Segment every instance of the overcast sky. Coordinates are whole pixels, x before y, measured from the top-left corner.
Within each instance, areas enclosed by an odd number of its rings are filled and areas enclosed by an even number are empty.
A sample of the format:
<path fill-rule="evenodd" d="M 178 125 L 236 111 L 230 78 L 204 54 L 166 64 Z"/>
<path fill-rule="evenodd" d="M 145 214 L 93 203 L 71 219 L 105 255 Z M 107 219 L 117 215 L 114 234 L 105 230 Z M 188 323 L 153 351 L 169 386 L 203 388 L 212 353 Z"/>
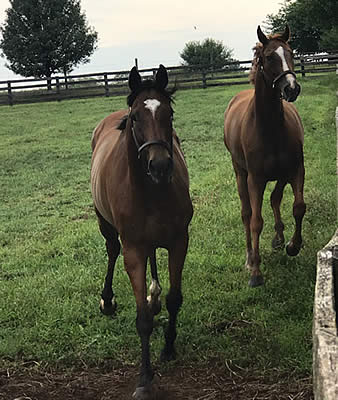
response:
<path fill-rule="evenodd" d="M 262 25 L 266 18 L 267 14 L 275 13 L 280 9 L 282 0 L 261 0 L 257 1 L 243 0 L 173 0 L 169 1 L 147 0 L 81 0 L 82 8 L 86 15 L 89 25 L 95 28 L 99 37 L 98 49 L 91 58 L 91 62 L 78 68 L 75 73 L 85 73 L 111 71 L 131 69 L 137 57 L 139 68 L 144 68 L 156 66 L 161 63 L 167 66 L 179 65 L 182 61 L 179 56 L 186 42 L 194 40 L 202 40 L 208 37 L 222 41 L 224 45 L 234 50 L 234 57 L 239 60 L 252 59 L 252 48 L 256 42 L 256 31 L 258 23 Z M 5 60 L 0 58 L 0 80 L 14 79 L 13 73 L 4 67 Z M 0 23 L 4 22 L 6 10 L 10 4 L 8 0 L 0 0 Z"/>

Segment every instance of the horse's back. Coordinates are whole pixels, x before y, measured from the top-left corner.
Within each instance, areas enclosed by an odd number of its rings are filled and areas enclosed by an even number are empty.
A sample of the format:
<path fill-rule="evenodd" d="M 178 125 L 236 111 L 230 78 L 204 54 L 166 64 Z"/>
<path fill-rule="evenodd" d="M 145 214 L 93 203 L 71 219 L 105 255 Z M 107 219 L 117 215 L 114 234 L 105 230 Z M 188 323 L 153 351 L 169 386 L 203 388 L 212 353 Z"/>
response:
<path fill-rule="evenodd" d="M 92 138 L 92 152 L 93 150 L 91 168 L 91 187 L 94 204 L 96 208 L 105 219 L 105 220 L 114 225 L 114 219 L 107 194 L 106 181 L 114 181 L 112 174 L 116 174 L 116 168 L 112 168 L 114 158 L 114 154 L 119 153 L 118 149 L 118 145 L 121 134 L 121 130 L 119 128 L 120 123 L 127 114 L 127 110 L 120 110 L 109 115 L 100 122 L 94 130 Z"/>
<path fill-rule="evenodd" d="M 118 127 L 124 117 L 127 115 L 128 111 L 126 110 L 120 110 L 110 114 L 101 121 L 99 123 L 96 127 L 93 132 L 91 144 L 93 152 L 98 141 L 102 140 L 108 134 L 112 136 L 112 141 L 114 134 L 119 133 Z"/>

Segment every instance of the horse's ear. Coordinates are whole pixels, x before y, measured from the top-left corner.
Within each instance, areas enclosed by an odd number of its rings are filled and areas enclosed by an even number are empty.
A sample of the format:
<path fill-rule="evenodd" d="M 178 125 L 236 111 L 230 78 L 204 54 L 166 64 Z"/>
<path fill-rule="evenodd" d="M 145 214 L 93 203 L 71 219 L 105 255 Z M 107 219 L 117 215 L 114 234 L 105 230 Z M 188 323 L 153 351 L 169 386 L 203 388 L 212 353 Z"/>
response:
<path fill-rule="evenodd" d="M 287 24 L 284 32 L 281 37 L 285 42 L 289 42 L 288 41 L 290 38 L 290 29 L 288 24 Z"/>
<path fill-rule="evenodd" d="M 258 26 L 257 31 L 257 35 L 260 42 L 264 45 L 266 45 L 268 42 L 269 41 L 265 34 L 263 33 L 259 25 Z"/>
<path fill-rule="evenodd" d="M 168 76 L 166 68 L 161 64 L 160 65 L 158 71 L 157 70 L 155 81 L 156 81 L 156 85 L 159 89 L 164 90 L 168 84 Z"/>
<path fill-rule="evenodd" d="M 133 92 L 137 91 L 141 85 L 141 77 L 135 66 L 131 69 L 129 76 L 129 79 L 128 83 L 131 90 Z"/>

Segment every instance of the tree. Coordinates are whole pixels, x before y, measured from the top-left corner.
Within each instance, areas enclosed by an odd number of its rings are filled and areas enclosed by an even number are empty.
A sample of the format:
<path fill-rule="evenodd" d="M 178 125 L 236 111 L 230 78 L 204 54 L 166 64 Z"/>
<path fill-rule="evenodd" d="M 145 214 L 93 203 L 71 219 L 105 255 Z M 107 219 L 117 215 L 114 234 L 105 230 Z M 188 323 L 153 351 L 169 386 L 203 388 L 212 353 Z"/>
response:
<path fill-rule="evenodd" d="M 87 63 L 90 56 L 97 47 L 97 32 L 87 24 L 85 14 L 81 12 L 80 0 L 10 0 L 11 7 L 6 10 L 7 17 L 1 29 L 2 37 L 0 44 L 3 55 L 8 59 L 7 67 L 15 73 L 25 77 L 49 78 L 57 72 L 68 73 L 76 66 L 81 63 Z"/>
<path fill-rule="evenodd" d="M 272 33 L 284 31 L 286 22 L 290 26 L 292 34 L 290 44 L 299 53 L 315 52 L 338 49 L 338 0 L 285 0 L 277 14 L 269 14 L 265 22 L 268 28 Z"/>
<path fill-rule="evenodd" d="M 199 41 L 191 41 L 186 43 L 184 48 L 182 52 L 180 53 L 180 57 L 184 60 L 183 65 L 190 66 L 196 66 L 203 69 L 215 69 L 222 68 L 229 62 L 235 61 L 233 58 L 233 50 L 227 47 L 220 41 L 215 40 L 211 38 L 208 38 L 201 42 Z"/>

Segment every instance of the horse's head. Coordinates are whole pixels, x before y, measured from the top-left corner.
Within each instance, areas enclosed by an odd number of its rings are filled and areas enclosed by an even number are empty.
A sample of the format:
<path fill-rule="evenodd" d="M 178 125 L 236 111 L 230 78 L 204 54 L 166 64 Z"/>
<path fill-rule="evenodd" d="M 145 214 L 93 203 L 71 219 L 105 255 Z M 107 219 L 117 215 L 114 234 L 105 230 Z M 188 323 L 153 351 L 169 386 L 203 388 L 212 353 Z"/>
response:
<path fill-rule="evenodd" d="M 259 49 L 258 60 L 259 66 L 263 72 L 266 83 L 272 87 L 278 89 L 285 100 L 292 102 L 296 100 L 300 92 L 300 86 L 297 82 L 294 70 L 293 54 L 291 49 L 287 42 L 290 37 L 290 31 L 288 26 L 286 26 L 284 33 L 275 35 L 268 37 L 264 34 L 258 25 L 257 33 L 259 41 L 262 45 L 261 48 L 257 47 L 255 49 Z"/>
<path fill-rule="evenodd" d="M 153 182 L 157 184 L 169 183 L 171 179 L 173 168 L 172 148 L 173 146 L 173 128 L 172 124 L 173 116 L 173 110 L 171 106 L 172 100 L 172 93 L 167 90 L 168 78 L 167 72 L 164 66 L 160 65 L 154 80 L 150 80 L 142 81 L 140 74 L 134 66 L 129 74 L 129 85 L 131 92 L 128 98 L 128 104 L 130 108 L 129 118 L 133 137 L 140 161 Z"/>

